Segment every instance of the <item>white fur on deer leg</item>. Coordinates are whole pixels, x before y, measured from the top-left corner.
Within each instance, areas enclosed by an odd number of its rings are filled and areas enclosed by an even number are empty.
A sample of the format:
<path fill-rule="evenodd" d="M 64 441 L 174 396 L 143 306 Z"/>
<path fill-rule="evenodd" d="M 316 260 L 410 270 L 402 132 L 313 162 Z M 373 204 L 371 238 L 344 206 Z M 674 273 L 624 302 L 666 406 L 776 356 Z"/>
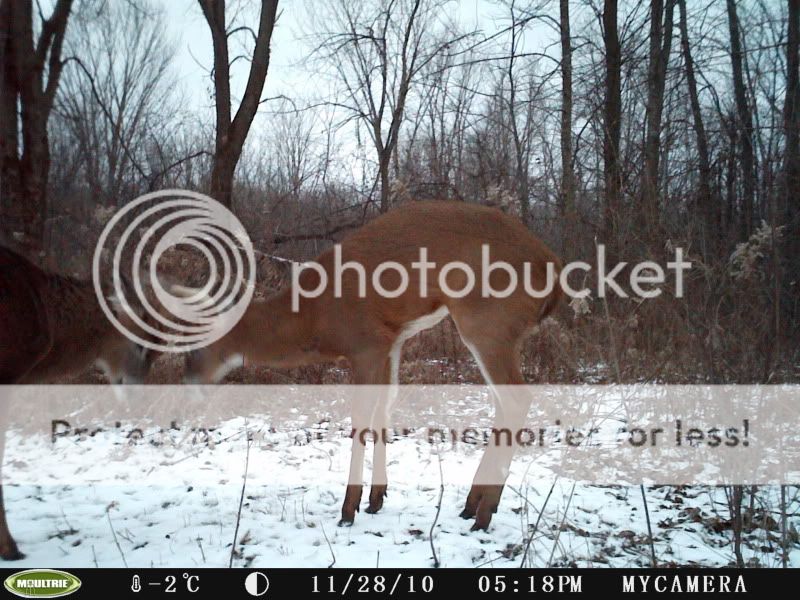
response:
<path fill-rule="evenodd" d="M 110 381 L 114 382 L 115 377 L 111 370 L 109 363 L 103 358 L 98 358 L 94 363 L 96 367 L 100 369 L 103 373 Z"/>
<path fill-rule="evenodd" d="M 401 347 L 403 343 L 421 331 L 431 328 L 440 322 L 444 317 L 448 315 L 449 311 L 447 307 L 443 305 L 435 311 L 411 321 L 405 324 L 393 346 L 392 351 L 399 346 Z"/>
<path fill-rule="evenodd" d="M 240 354 L 234 354 L 227 358 L 223 364 L 217 368 L 213 376 L 212 381 L 217 382 L 224 378 L 229 373 L 235 369 L 244 366 L 244 355 Z"/>
<path fill-rule="evenodd" d="M 448 308 L 444 305 L 433 312 L 406 323 L 395 341 L 390 352 L 391 378 L 391 383 L 395 385 L 399 384 L 399 369 L 403 344 L 412 337 L 422 331 L 433 327 L 439 323 L 449 312 Z"/>
<path fill-rule="evenodd" d="M 462 339 L 474 358 L 484 379 L 489 386 L 494 390 L 495 384 L 492 379 L 476 346 L 468 341 L 462 336 Z"/>

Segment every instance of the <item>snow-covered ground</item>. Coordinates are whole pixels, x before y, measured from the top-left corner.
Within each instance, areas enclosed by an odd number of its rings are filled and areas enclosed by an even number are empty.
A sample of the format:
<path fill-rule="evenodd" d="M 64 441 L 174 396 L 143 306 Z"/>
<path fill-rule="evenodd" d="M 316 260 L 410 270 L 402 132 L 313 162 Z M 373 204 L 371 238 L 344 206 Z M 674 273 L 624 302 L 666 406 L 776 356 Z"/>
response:
<path fill-rule="evenodd" d="M 433 547 L 442 567 L 520 566 L 527 548 L 527 566 L 649 566 L 651 561 L 645 507 L 639 488 L 583 485 L 557 478 L 533 456 L 515 459 L 499 510 L 488 532 L 469 532 L 471 523 L 458 517 L 482 448 L 463 445 L 441 449 L 413 436 L 398 439 L 388 446 L 390 491 L 382 511 L 374 516 L 364 513 L 367 491 L 353 527 L 337 528 L 349 461 L 350 440 L 338 425 L 323 439 L 304 429 L 276 432 L 254 418 L 226 421 L 207 435 L 177 430 L 147 433 L 134 443 L 113 430 L 79 438 L 69 436 L 52 443 L 49 437 L 8 434 L 4 468 L 6 505 L 11 529 L 27 558 L 13 566 L 87 567 L 129 567 L 228 566 L 238 520 L 233 566 L 278 567 L 420 567 L 433 566 Z M 646 490 L 658 564 L 723 566 L 734 561 L 729 515 L 723 488 L 663 486 Z M 744 559 L 754 566 L 780 566 L 779 491 L 774 488 L 759 491 L 745 536 Z M 791 517 L 791 566 L 799 567 L 798 517 Z M 790 487 L 790 514 L 798 514 L 797 487 Z M 446 482 L 442 493 L 439 464 Z M 239 509 L 245 472 L 244 502 Z M 365 476 L 369 479 L 369 449 Z"/>

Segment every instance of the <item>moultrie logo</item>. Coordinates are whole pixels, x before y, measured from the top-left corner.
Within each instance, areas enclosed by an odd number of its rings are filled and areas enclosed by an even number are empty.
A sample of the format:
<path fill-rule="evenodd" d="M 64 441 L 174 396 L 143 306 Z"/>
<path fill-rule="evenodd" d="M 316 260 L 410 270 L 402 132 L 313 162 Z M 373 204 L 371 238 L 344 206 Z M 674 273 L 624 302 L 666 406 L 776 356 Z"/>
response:
<path fill-rule="evenodd" d="M 32 569 L 13 574 L 4 580 L 4 586 L 9 592 L 24 598 L 53 598 L 66 596 L 75 592 L 82 586 L 81 581 L 73 575 L 64 571 L 45 569 Z"/>
<path fill-rule="evenodd" d="M 92 270 L 93 282 L 98 301 L 106 316 L 119 331 L 143 347 L 164 352 L 186 352 L 207 346 L 227 334 L 242 317 L 253 296 L 255 281 L 255 259 L 252 243 L 243 225 L 233 213 L 211 197 L 190 190 L 170 189 L 146 194 L 135 199 L 116 212 L 106 225 L 95 248 Z M 202 288 L 195 289 L 172 285 L 165 288 L 158 276 L 157 265 L 164 253 L 177 246 L 190 247 L 202 254 L 209 267 L 208 279 Z M 101 263 L 108 253 L 111 257 L 113 296 L 108 299 L 101 285 Z M 149 258 L 149 267 L 142 265 Z M 156 297 L 152 303 L 147 295 Z"/>

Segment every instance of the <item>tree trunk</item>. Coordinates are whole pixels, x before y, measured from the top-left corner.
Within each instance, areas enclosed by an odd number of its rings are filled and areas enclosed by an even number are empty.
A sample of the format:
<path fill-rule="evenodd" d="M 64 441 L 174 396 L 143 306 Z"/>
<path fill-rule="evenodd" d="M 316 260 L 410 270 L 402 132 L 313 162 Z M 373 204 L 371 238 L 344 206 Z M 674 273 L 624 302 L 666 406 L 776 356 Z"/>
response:
<path fill-rule="evenodd" d="M 673 21 L 674 0 L 667 0 L 665 11 L 662 0 L 653 0 L 651 4 L 649 65 L 648 72 L 648 89 L 646 113 L 646 131 L 644 155 L 644 165 L 642 187 L 642 224 L 647 232 L 658 222 L 658 181 L 661 125 L 667 65 L 671 49 Z"/>
<path fill-rule="evenodd" d="M 800 189 L 800 0 L 788 0 L 787 81 L 784 110 L 785 155 L 784 162 L 782 211 L 787 224 L 786 239 L 788 243 L 785 252 L 788 262 L 786 281 L 797 281 L 800 277 L 800 202 L 797 196 Z"/>
<path fill-rule="evenodd" d="M 18 247 L 29 255 L 42 250 L 50 156 L 47 126 L 62 68 L 61 51 L 72 0 L 58 0 L 50 17 L 43 21 L 38 39 L 34 40 L 32 0 L 0 0 L 0 13 L 0 108 L 3 118 L 0 127 L 0 222 L 5 242 Z M 44 79 L 45 66 L 48 73 L 46 83 Z"/>
<path fill-rule="evenodd" d="M 232 118 L 230 83 L 230 67 L 228 43 L 229 34 L 226 21 L 224 0 L 198 0 L 211 33 L 214 55 L 214 69 L 216 132 L 215 149 L 211 177 L 210 193 L 218 201 L 231 210 L 234 173 L 242 152 L 245 141 L 258 107 L 269 67 L 271 38 L 276 19 L 278 0 L 261 0 L 259 26 L 245 90 L 238 109 Z"/>
<path fill-rule="evenodd" d="M 10 178 L 12 187 L 6 199 L 6 212 L 3 216 L 4 222 L 17 239 L 22 236 L 21 244 L 26 250 L 37 251 L 42 247 L 43 227 L 49 159 L 46 124 L 47 116 L 42 114 L 41 97 L 42 67 L 34 62 L 32 3 L 26 1 L 10 0 L 9 30 L 10 58 L 13 63 L 10 81 L 3 84 L 12 95 L 15 108 L 8 114 L 19 115 L 18 119 L 11 119 L 11 126 L 19 129 L 22 138 L 20 146 L 8 149 L 17 160 L 12 160 Z M 13 141 L 20 143 L 16 134 Z M 45 120 L 44 125 L 40 122 L 43 116 Z"/>
<path fill-rule="evenodd" d="M 737 160 L 738 134 L 735 115 L 729 114 L 723 121 L 728 140 L 728 146 L 726 166 L 726 208 L 724 222 L 725 224 L 724 231 L 729 232 L 734 228 L 736 217 L 736 182 L 738 177 L 737 170 Z"/>
<path fill-rule="evenodd" d="M 379 204 L 379 209 L 381 213 L 387 212 L 391 205 L 390 172 L 391 151 L 385 150 L 379 157 L 379 170 L 381 184 Z"/>
<path fill-rule="evenodd" d="M 713 205 L 710 183 L 712 178 L 708 146 L 708 140 L 703 121 L 699 99 L 693 59 L 689 42 L 686 9 L 686 0 L 679 0 L 679 23 L 681 38 L 681 43 L 694 128 L 698 152 L 699 171 L 698 194 L 698 206 L 706 224 L 706 230 L 709 236 L 717 237 L 721 228 L 720 215 L 720 207 Z"/>
<path fill-rule="evenodd" d="M 751 111 L 748 104 L 743 72 L 743 57 L 740 28 L 735 0 L 727 0 L 727 9 L 730 38 L 734 93 L 737 115 L 739 138 L 741 142 L 741 153 L 743 196 L 741 205 L 740 226 L 742 239 L 748 238 L 753 230 L 753 216 L 755 183 L 757 175 L 754 167 L 755 163 L 753 143 L 753 124 Z"/>
<path fill-rule="evenodd" d="M 787 221 L 798 220 L 798 207 L 797 192 L 800 188 L 800 0 L 788 0 L 787 80 L 784 109 L 785 148 L 784 171 L 784 204 L 783 208 Z"/>
<path fill-rule="evenodd" d="M 575 186 L 574 182 L 572 142 L 572 56 L 569 9 L 569 0 L 560 0 L 561 69 L 562 81 L 561 127 L 560 135 L 562 176 L 561 181 L 560 205 L 562 220 L 562 250 L 566 250 L 566 242 L 567 236 L 575 235 L 574 227 L 575 223 L 575 201 L 574 194 Z"/>
<path fill-rule="evenodd" d="M 17 113 L 18 89 L 19 85 L 16 79 L 16 72 L 12 31 L 12 0 L 1 0 L 0 5 L 0 113 L 3 117 L 0 121 L 0 225 L 2 225 L 2 236 L 10 238 L 10 234 L 21 227 L 15 212 L 21 200 L 16 198 L 19 187 L 19 157 L 18 120 L 10 117 Z M 4 240 L 8 245 L 10 240 Z"/>
<path fill-rule="evenodd" d="M 519 157 L 516 172 L 516 184 L 517 197 L 520 213 L 520 219 L 526 226 L 530 226 L 531 217 L 530 202 L 530 189 L 528 176 L 527 161 L 522 161 L 521 156 Z"/>
<path fill-rule="evenodd" d="M 603 224 L 605 243 L 614 246 L 616 241 L 616 222 L 621 204 L 621 182 L 619 162 L 621 127 L 621 53 L 617 22 L 617 0 L 605 0 L 603 16 L 606 79 L 605 84 L 604 119 L 604 142 L 603 146 L 605 193 L 605 204 Z"/>
<path fill-rule="evenodd" d="M 228 208 L 232 210 L 233 190 L 233 182 L 236 165 L 238 161 L 238 156 L 234 157 L 233 153 L 229 151 L 228 146 L 223 144 L 220 150 L 215 153 L 213 162 L 210 185 L 210 193 L 213 198 Z"/>

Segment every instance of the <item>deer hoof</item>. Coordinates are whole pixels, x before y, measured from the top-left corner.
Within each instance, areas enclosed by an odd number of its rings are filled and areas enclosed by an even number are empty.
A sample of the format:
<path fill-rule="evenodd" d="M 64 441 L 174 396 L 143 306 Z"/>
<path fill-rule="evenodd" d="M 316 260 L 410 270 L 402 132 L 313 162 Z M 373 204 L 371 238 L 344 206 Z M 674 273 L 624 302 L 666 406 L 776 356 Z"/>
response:
<path fill-rule="evenodd" d="M 470 529 L 471 532 L 480 531 L 484 531 L 488 532 L 488 530 L 490 522 L 482 523 L 476 520 L 476 522 L 474 523 Z"/>
<path fill-rule="evenodd" d="M 10 561 L 14 561 L 23 559 L 27 556 L 25 554 L 19 551 L 15 544 L 13 546 L 9 547 L 2 548 L 0 551 L 0 556 L 3 560 Z"/>
<path fill-rule="evenodd" d="M 367 507 L 364 511 L 369 514 L 374 514 L 380 511 L 383 505 L 384 499 L 387 495 L 387 486 L 384 485 L 380 486 L 372 486 L 370 493 L 368 509 Z"/>
<path fill-rule="evenodd" d="M 340 519 L 337 525 L 339 527 L 350 527 L 354 524 L 354 519 L 351 519 L 344 518 Z"/>

